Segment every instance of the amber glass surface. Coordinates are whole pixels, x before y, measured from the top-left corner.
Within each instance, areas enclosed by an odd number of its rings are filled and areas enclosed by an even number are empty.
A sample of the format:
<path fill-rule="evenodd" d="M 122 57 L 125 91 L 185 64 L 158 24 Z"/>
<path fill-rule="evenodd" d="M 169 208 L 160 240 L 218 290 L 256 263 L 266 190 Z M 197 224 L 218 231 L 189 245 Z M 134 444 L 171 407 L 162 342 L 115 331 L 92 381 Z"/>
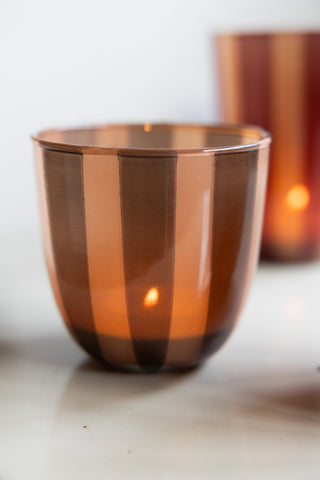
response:
<path fill-rule="evenodd" d="M 220 70 L 220 82 L 223 112 L 225 121 L 251 123 L 262 126 L 271 131 L 273 137 L 262 244 L 262 252 L 265 257 L 283 260 L 316 258 L 320 256 L 320 87 L 320 33 L 295 33 L 273 34 L 224 35 L 217 38 L 218 55 Z"/>
<path fill-rule="evenodd" d="M 46 261 L 54 293 L 62 315 L 73 336 L 84 349 L 97 359 L 117 367 L 135 367 L 151 371 L 166 367 L 182 368 L 197 365 L 221 346 L 229 335 L 239 314 L 256 262 L 260 239 L 270 138 L 262 129 L 251 127 L 164 125 L 126 125 L 68 130 L 52 130 L 43 132 L 33 137 Z"/>

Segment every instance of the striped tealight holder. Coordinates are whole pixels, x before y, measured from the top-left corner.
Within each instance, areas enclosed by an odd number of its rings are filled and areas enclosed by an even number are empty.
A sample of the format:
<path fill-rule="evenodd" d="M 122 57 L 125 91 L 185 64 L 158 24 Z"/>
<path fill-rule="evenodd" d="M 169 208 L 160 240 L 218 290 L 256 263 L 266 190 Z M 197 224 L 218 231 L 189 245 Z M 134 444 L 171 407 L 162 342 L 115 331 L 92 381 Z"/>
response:
<path fill-rule="evenodd" d="M 263 129 L 251 127 L 173 125 L 146 125 L 113 125 L 101 127 L 43 131 L 33 137 L 46 262 L 54 294 L 65 322 L 74 338 L 93 357 L 112 366 L 154 371 L 164 368 L 188 368 L 200 363 L 221 346 L 229 335 L 240 312 L 257 260 L 262 222 L 270 138 Z"/>
<path fill-rule="evenodd" d="M 219 68 L 223 117 L 224 121 L 240 123 L 253 123 L 269 130 L 273 138 L 270 163 L 270 171 L 266 199 L 266 207 L 262 240 L 262 256 L 277 260 L 302 260 L 320 258 L 320 32 L 290 32 L 284 33 L 246 34 L 221 35 L 216 40 Z"/>

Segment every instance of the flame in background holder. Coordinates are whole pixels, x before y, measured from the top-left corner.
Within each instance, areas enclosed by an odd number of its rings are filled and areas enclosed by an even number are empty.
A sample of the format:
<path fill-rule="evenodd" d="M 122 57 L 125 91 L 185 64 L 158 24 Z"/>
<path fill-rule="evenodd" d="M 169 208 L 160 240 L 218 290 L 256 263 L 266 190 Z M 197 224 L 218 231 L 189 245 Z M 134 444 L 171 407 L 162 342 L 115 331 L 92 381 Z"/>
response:
<path fill-rule="evenodd" d="M 152 130 L 152 126 L 148 123 L 144 124 L 144 131 L 146 132 L 150 132 Z"/>
<path fill-rule="evenodd" d="M 308 205 L 310 200 L 310 195 L 308 190 L 304 185 L 300 184 L 294 186 L 290 189 L 286 195 L 285 200 L 286 203 L 288 207 L 292 210 L 297 211 L 301 211 L 305 209 Z"/>

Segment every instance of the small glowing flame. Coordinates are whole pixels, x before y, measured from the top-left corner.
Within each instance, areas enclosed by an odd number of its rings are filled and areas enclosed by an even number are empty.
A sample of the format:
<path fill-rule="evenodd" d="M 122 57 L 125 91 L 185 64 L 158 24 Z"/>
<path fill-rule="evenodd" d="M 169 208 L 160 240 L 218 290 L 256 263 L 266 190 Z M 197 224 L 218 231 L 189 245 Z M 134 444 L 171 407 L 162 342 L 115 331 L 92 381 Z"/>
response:
<path fill-rule="evenodd" d="M 293 186 L 288 192 L 285 198 L 286 203 L 289 208 L 296 211 L 300 211 L 304 209 L 308 206 L 310 198 L 310 195 L 308 190 L 304 185 L 300 184 Z"/>
<path fill-rule="evenodd" d="M 152 130 L 152 126 L 148 123 L 144 124 L 144 131 L 146 132 L 150 132 Z"/>
<path fill-rule="evenodd" d="M 159 301 L 159 292 L 157 288 L 155 287 L 153 287 L 149 289 L 144 299 L 144 306 L 149 307 L 155 306 Z"/>

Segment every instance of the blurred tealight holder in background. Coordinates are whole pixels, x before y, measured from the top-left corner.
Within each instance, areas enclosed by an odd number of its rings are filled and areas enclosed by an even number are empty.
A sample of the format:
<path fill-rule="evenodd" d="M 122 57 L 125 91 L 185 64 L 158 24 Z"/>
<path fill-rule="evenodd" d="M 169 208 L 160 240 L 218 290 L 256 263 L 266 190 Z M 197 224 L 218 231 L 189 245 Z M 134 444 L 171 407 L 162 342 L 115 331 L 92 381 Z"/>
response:
<path fill-rule="evenodd" d="M 271 132 L 273 139 L 266 202 L 261 254 L 262 258 L 277 260 L 310 260 L 320 257 L 320 33 L 295 32 L 297 33 L 248 33 L 219 35 L 215 39 L 219 76 L 219 84 L 223 121 L 235 123 L 244 123 L 262 126 Z"/>

